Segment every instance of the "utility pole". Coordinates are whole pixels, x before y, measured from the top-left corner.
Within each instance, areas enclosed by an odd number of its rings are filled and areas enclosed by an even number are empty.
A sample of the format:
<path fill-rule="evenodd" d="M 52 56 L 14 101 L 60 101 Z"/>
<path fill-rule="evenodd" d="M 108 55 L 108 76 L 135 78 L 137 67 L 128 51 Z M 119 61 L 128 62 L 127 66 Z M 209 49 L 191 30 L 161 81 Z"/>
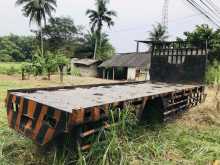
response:
<path fill-rule="evenodd" d="M 162 24 L 168 31 L 168 23 L 169 9 L 169 0 L 164 0 L 164 3 L 162 13 Z"/>

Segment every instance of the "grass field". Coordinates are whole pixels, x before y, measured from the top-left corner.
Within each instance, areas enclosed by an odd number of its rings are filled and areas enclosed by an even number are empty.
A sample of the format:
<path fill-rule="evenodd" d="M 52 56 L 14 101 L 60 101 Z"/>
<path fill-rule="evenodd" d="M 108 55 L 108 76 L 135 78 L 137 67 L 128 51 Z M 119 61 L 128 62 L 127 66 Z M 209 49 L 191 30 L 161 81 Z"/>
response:
<path fill-rule="evenodd" d="M 0 61 L 0 74 L 19 74 L 21 73 L 21 69 L 22 63 L 20 62 L 10 62 L 6 63 L 8 62 L 1 63 Z"/>
<path fill-rule="evenodd" d="M 28 139 L 24 138 L 16 133 L 12 130 L 8 129 L 4 104 L 4 100 L 7 89 L 14 88 L 22 88 L 64 85 L 59 83 L 59 77 L 52 77 L 52 81 L 41 80 L 41 78 L 24 81 L 21 81 L 19 76 L 12 76 L 0 75 L 0 147 L 0 165 L 51 165 L 87 164 L 92 165 L 107 164 L 111 165 L 120 164 L 143 165 L 154 164 L 181 164 L 192 165 L 196 164 L 201 165 L 211 164 L 215 160 L 220 159 L 220 103 L 219 105 L 220 96 L 216 93 L 217 89 L 209 87 L 207 91 L 208 95 L 206 103 L 192 110 L 173 122 L 154 126 L 140 125 L 130 113 L 125 114 L 126 119 L 122 120 L 121 124 L 112 128 L 109 132 L 105 132 L 107 138 L 105 142 L 95 144 L 89 152 L 81 153 L 82 152 L 77 153 L 80 156 L 76 158 L 76 153 L 71 152 L 65 153 L 55 149 L 42 152 L 38 147 Z M 65 77 L 65 85 L 96 83 L 102 83 L 104 80 L 89 78 Z"/>

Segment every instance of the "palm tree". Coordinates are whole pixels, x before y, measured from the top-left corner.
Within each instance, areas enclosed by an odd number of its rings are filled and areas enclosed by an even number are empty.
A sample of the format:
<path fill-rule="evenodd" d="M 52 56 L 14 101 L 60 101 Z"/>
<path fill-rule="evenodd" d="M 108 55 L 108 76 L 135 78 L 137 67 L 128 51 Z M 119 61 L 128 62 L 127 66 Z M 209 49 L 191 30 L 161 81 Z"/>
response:
<path fill-rule="evenodd" d="M 16 5 L 23 5 L 22 11 L 24 15 L 25 16 L 30 18 L 30 24 L 33 22 L 35 22 L 39 28 L 40 29 L 41 39 L 41 50 L 42 56 L 44 52 L 43 43 L 43 36 L 42 29 L 43 23 L 46 24 L 46 19 L 47 16 L 52 17 L 52 12 L 55 12 L 56 10 L 57 3 L 56 0 L 17 0 L 16 3 Z"/>
<path fill-rule="evenodd" d="M 150 35 L 149 39 L 152 41 L 166 41 L 164 40 L 168 39 L 167 30 L 168 29 L 159 23 L 155 26 L 153 24 L 153 30 L 149 32 L 151 33 L 148 35 Z"/>
<path fill-rule="evenodd" d="M 112 16 L 117 16 L 116 12 L 112 10 L 108 10 L 107 5 L 109 2 L 109 0 L 96 0 L 96 10 L 94 10 L 88 9 L 86 12 L 86 16 L 87 14 L 90 20 L 91 28 L 92 32 L 95 32 L 96 34 L 96 41 L 94 53 L 94 59 L 96 58 L 97 46 L 100 45 L 101 45 L 101 37 L 102 29 L 105 22 L 107 24 L 109 28 L 114 25 L 114 21 L 112 20 Z"/>

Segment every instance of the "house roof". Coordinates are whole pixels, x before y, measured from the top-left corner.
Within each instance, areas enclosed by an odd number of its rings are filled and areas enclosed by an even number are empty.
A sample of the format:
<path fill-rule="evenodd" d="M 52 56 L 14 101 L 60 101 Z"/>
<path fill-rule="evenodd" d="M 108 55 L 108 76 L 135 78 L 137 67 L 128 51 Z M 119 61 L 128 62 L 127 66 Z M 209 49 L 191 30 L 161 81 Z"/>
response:
<path fill-rule="evenodd" d="M 107 68 L 112 67 L 141 67 L 150 68 L 151 54 L 150 52 L 146 52 L 138 53 L 134 52 L 136 53 L 125 53 L 117 55 L 116 55 L 112 58 L 111 59 L 106 61 L 102 63 L 99 67 L 103 67 Z"/>
<path fill-rule="evenodd" d="M 88 66 L 95 64 L 99 62 L 99 60 L 89 59 L 87 58 L 83 59 L 73 58 L 71 61 L 72 64 L 79 64 L 83 65 Z"/>

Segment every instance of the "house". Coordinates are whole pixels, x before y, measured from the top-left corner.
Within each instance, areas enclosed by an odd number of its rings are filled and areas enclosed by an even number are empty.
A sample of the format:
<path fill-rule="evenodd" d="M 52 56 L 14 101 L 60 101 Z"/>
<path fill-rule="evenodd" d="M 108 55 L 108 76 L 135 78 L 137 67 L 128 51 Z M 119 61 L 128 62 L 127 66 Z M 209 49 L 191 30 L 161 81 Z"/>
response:
<path fill-rule="evenodd" d="M 71 68 L 74 69 L 72 68 L 77 68 L 79 71 L 81 76 L 86 77 L 97 77 L 98 75 L 97 67 L 101 64 L 101 61 L 92 59 L 88 59 L 88 58 L 83 59 L 73 58 L 71 61 Z"/>
<path fill-rule="evenodd" d="M 99 67 L 102 71 L 102 76 L 104 79 L 123 80 L 149 80 L 150 78 L 149 74 L 151 54 L 150 52 L 142 52 L 138 53 L 134 52 L 136 53 L 127 53 L 119 54 L 108 60 L 102 63 Z"/>

